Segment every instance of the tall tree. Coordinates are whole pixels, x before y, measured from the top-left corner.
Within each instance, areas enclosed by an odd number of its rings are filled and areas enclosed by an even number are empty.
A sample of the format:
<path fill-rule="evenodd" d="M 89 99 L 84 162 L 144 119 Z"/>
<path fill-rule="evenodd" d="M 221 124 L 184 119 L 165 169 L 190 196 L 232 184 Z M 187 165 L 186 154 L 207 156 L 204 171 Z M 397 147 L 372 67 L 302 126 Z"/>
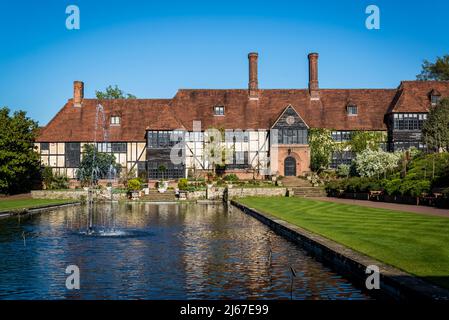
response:
<path fill-rule="evenodd" d="M 136 99 L 136 96 L 132 95 L 133 94 L 126 93 L 122 90 L 116 85 L 113 88 L 111 85 L 107 87 L 105 91 L 96 91 L 96 95 L 97 99 L 101 100 L 122 99 Z"/>
<path fill-rule="evenodd" d="M 435 151 L 449 151 L 449 99 L 443 99 L 438 105 L 430 110 L 427 121 L 424 124 L 422 132 L 424 141 L 429 149 Z"/>
<path fill-rule="evenodd" d="M 5 107 L 0 109 L 0 193 L 13 194 L 29 191 L 34 182 L 38 181 L 40 174 L 40 162 L 38 154 L 35 151 L 34 142 L 37 134 L 38 126 L 37 122 L 27 117 L 25 111 L 17 111 L 10 115 L 10 110 Z"/>
<path fill-rule="evenodd" d="M 449 80 L 449 55 L 445 55 L 442 57 L 437 57 L 436 61 L 433 63 L 426 60 L 423 62 L 421 74 L 417 75 L 417 79 L 425 81 L 430 80 L 436 80 L 440 81 Z"/>

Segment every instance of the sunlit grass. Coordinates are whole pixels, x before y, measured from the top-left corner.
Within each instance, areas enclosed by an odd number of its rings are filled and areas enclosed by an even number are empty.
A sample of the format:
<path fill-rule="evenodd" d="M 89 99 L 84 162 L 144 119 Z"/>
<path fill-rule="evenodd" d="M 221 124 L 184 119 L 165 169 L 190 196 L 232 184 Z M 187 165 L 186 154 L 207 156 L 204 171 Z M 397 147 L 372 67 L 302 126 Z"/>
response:
<path fill-rule="evenodd" d="M 9 200 L 1 200 L 0 203 L 0 212 L 5 211 L 21 209 L 37 207 L 51 205 L 61 204 L 66 203 L 71 201 L 69 200 L 64 200 L 38 199 L 13 199 Z"/>
<path fill-rule="evenodd" d="M 251 197 L 237 200 L 248 206 L 269 214 L 335 241 L 374 258 L 403 270 L 411 274 L 419 276 L 445 287 L 449 288 L 449 218 L 381 209 L 298 198 L 270 198 Z"/>

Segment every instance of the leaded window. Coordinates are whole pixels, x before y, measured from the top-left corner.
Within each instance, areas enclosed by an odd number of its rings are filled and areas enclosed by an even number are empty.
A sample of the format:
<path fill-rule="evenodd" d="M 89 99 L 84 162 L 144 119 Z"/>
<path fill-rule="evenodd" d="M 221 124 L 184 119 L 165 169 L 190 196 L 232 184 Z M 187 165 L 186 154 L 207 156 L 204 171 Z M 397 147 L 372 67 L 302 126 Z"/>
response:
<path fill-rule="evenodd" d="M 168 179 L 179 179 L 185 177 L 185 166 L 182 164 L 174 164 L 169 161 L 159 161 L 149 160 L 147 166 L 148 164 L 148 178 L 153 180 Z"/>
<path fill-rule="evenodd" d="M 169 148 L 179 143 L 183 140 L 184 136 L 184 131 L 147 131 L 147 143 L 149 148 Z"/>
<path fill-rule="evenodd" d="M 394 125 L 394 129 L 397 130 L 421 130 L 425 121 L 426 119 L 427 121 L 427 114 L 419 113 L 395 113 L 393 117 Z"/>
<path fill-rule="evenodd" d="M 147 179 L 148 175 L 147 168 L 147 162 L 145 161 L 139 161 L 137 164 L 137 171 L 138 177 L 142 178 L 143 179 Z"/>
<path fill-rule="evenodd" d="M 226 130 L 225 133 L 225 142 L 231 143 L 234 142 L 248 142 L 249 140 L 249 132 L 245 131 L 241 131 L 237 130 L 237 131 L 230 130 Z"/>
<path fill-rule="evenodd" d="M 249 152 L 247 151 L 235 151 L 234 153 L 233 151 L 232 163 L 226 163 L 226 169 L 244 169 L 249 167 Z"/>
<path fill-rule="evenodd" d="M 350 151 L 337 151 L 332 153 L 331 168 L 335 169 L 339 166 L 344 164 L 345 165 L 351 165 L 352 161 L 354 158 L 354 153 Z"/>
<path fill-rule="evenodd" d="M 337 142 L 346 142 L 351 141 L 352 132 L 350 131 L 333 131 L 331 134 L 333 140 Z"/>
<path fill-rule="evenodd" d="M 43 151 L 49 151 L 49 143 L 47 142 L 42 142 L 40 145 L 40 149 Z"/>
<path fill-rule="evenodd" d="M 307 130 L 289 129 L 278 129 L 278 143 L 281 144 L 308 144 L 308 132 Z"/>
<path fill-rule="evenodd" d="M 127 143 L 118 142 L 114 143 L 106 143 L 102 142 L 104 143 L 97 143 L 96 148 L 97 146 L 97 151 L 103 153 L 126 153 L 127 151 Z"/>
<path fill-rule="evenodd" d="M 394 151 L 403 151 L 408 150 L 411 148 L 415 148 L 419 150 L 424 150 L 426 149 L 426 145 L 425 144 L 421 142 L 403 141 L 397 141 L 393 143 L 393 144 Z"/>
<path fill-rule="evenodd" d="M 80 143 L 76 142 L 77 143 L 71 142 L 65 144 L 65 167 L 70 168 L 75 168 L 79 167 L 80 163 L 80 154 L 81 156 L 80 147 Z"/>

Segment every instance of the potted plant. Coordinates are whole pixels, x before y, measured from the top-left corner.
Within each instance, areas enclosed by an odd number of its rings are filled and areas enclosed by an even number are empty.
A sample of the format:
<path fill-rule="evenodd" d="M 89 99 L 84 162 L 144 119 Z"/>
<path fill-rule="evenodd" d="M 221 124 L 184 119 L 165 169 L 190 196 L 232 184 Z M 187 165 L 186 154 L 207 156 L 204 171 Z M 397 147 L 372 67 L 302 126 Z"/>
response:
<path fill-rule="evenodd" d="M 164 173 L 165 173 L 167 169 L 165 165 L 161 165 L 158 167 L 158 171 L 161 172 L 162 179 L 157 183 L 158 192 L 160 193 L 164 193 L 167 191 L 168 187 L 168 182 L 164 180 Z"/>
<path fill-rule="evenodd" d="M 131 198 L 134 199 L 138 199 L 140 190 L 141 190 L 142 186 L 142 185 L 141 181 L 137 178 L 133 179 L 130 179 L 127 184 L 128 193 Z"/>

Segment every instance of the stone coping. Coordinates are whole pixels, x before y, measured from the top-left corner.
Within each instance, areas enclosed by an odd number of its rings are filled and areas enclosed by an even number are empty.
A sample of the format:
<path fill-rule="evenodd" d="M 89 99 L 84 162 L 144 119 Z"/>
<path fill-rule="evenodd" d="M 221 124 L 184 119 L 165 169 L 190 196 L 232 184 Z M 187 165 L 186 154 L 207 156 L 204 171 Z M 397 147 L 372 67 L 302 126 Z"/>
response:
<path fill-rule="evenodd" d="M 279 234 L 296 243 L 302 247 L 318 260 L 330 266 L 337 272 L 348 278 L 361 288 L 365 288 L 366 274 L 367 267 L 374 265 L 380 268 L 380 290 L 371 290 L 363 289 L 366 293 L 376 298 L 384 300 L 409 301 L 424 300 L 449 300 L 449 290 L 439 287 L 394 267 L 374 259 L 338 243 L 273 216 L 245 206 L 232 199 L 231 204 L 267 225 Z"/>

